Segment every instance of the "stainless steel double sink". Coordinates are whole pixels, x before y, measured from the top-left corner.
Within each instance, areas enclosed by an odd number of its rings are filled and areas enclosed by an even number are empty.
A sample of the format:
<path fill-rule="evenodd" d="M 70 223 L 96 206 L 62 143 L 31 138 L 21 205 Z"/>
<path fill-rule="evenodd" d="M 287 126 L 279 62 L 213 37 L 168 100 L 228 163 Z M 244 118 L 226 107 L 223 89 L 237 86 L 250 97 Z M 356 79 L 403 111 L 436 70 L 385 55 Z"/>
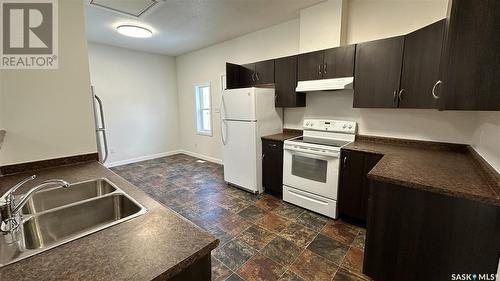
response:
<path fill-rule="evenodd" d="M 59 187 L 42 190 L 34 194 L 22 210 L 22 223 L 19 228 L 10 234 L 0 235 L 0 267 L 7 265 L 82 237 L 104 229 L 146 213 L 147 209 L 107 179 L 103 178 L 72 184 L 66 188 Z"/>

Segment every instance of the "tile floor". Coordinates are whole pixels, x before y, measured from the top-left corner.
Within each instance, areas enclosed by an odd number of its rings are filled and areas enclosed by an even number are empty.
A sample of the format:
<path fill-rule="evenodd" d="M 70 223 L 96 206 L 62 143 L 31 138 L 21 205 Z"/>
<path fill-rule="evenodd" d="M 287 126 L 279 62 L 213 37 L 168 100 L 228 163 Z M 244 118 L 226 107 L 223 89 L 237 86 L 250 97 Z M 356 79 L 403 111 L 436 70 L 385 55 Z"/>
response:
<path fill-rule="evenodd" d="M 367 280 L 366 276 L 361 273 L 363 257 L 365 230 L 343 222 L 330 219 L 287 203 L 268 195 L 254 195 L 223 183 L 223 166 L 209 162 L 200 163 L 198 159 L 182 154 L 111 168 L 117 173 L 147 193 L 156 200 L 169 207 L 195 224 L 216 236 L 220 241 L 219 247 L 212 252 L 212 280 Z"/>

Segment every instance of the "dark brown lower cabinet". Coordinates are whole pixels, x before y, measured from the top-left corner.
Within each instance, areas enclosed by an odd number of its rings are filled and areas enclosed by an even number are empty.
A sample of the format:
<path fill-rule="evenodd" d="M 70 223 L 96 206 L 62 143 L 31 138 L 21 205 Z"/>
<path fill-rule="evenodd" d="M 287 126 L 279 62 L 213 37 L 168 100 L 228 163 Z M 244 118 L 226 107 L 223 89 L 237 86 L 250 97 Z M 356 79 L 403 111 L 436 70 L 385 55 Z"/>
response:
<path fill-rule="evenodd" d="M 339 212 L 342 219 L 357 223 L 362 225 L 366 225 L 366 219 L 369 191 L 369 183 L 367 175 L 380 159 L 383 155 L 347 150 L 342 150 L 341 157 L 340 182 L 339 189 Z"/>
<path fill-rule="evenodd" d="M 370 185 L 370 192 L 366 242 L 363 272 L 375 280 L 389 281 L 394 280 L 416 281 L 421 280 L 453 280 L 451 274 L 496 274 L 500 253 L 500 207 L 466 199 L 453 197 L 376 181 L 372 181 Z"/>
<path fill-rule="evenodd" d="M 185 269 L 174 276 L 167 280 L 174 281 L 182 281 L 186 280 L 195 281 L 211 281 L 211 254 L 208 254 L 196 261 Z M 153 280 L 165 280 L 165 278 L 158 277 Z"/>
<path fill-rule="evenodd" d="M 279 141 L 262 140 L 262 183 L 264 188 L 264 192 L 282 198 L 283 180 L 283 143 Z"/>

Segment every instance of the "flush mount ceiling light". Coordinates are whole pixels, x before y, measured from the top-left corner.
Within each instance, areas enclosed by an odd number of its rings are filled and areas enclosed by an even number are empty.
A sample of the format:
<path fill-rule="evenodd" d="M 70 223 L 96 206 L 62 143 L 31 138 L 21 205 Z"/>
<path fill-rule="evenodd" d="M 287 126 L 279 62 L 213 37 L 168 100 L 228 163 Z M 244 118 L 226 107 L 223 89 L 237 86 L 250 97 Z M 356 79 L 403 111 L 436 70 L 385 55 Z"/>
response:
<path fill-rule="evenodd" d="M 152 31 L 146 28 L 134 25 L 119 25 L 116 29 L 120 34 L 131 37 L 140 38 L 144 38 L 151 37 L 153 33 L 152 32 Z"/>

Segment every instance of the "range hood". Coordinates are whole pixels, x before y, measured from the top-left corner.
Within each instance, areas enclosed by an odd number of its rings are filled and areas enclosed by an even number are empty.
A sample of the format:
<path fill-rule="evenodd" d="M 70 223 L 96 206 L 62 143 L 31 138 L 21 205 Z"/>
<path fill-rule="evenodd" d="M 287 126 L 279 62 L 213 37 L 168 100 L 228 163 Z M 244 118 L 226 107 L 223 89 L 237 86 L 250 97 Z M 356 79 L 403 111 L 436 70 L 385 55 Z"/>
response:
<path fill-rule="evenodd" d="M 353 89 L 353 85 L 354 77 L 343 77 L 341 78 L 323 79 L 317 80 L 299 81 L 297 85 L 296 92 L 302 92 L 323 91 L 339 90 L 348 89 Z"/>

